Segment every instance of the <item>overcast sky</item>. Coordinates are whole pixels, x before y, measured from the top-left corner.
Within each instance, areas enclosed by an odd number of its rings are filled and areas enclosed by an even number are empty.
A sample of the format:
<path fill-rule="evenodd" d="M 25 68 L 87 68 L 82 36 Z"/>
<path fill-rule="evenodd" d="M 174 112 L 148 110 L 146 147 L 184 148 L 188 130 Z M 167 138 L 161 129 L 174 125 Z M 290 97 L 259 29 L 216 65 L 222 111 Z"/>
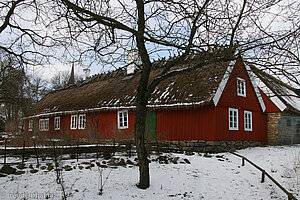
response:
<path fill-rule="evenodd" d="M 59 73 L 60 72 L 65 71 L 70 72 L 72 65 L 71 63 L 64 63 L 54 62 L 50 65 L 42 66 L 36 66 L 27 68 L 27 73 L 33 75 L 42 77 L 43 79 L 50 80 L 54 75 Z M 101 66 L 94 65 L 90 67 L 91 71 L 91 75 L 99 73 L 101 73 L 104 71 L 108 71 Z M 88 66 L 88 64 L 75 64 L 75 73 L 80 75 L 84 72 L 82 72 L 83 68 L 89 67 Z M 278 30 L 284 28 L 286 24 L 278 21 L 277 22 L 273 28 Z M 29 10 L 25 10 L 27 11 L 22 12 L 22 17 L 26 18 L 30 18 L 32 15 Z M 9 38 L 2 34 L 0 36 L 0 42 L 4 42 L 9 43 Z M 273 13 L 276 13 L 276 9 L 274 6 Z M 267 16 L 264 21 L 266 22 L 269 20 Z M 285 0 L 285 2 L 293 2 L 290 0 Z M 25 28 L 26 26 L 27 25 L 23 24 Z M 30 25 L 29 25 L 26 27 L 30 27 Z M 58 54 L 61 52 L 57 52 Z"/>

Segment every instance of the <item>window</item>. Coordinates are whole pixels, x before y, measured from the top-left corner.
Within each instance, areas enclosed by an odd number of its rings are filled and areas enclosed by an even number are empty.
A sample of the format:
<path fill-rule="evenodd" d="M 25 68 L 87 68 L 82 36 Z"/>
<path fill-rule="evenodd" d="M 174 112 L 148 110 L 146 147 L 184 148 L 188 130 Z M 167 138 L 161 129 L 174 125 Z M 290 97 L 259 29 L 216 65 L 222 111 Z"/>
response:
<path fill-rule="evenodd" d="M 77 121 L 78 116 L 76 115 L 71 115 L 71 124 L 70 128 L 73 129 L 77 129 L 77 123 L 78 119 Z"/>
<path fill-rule="evenodd" d="M 85 129 L 86 127 L 86 114 L 82 114 L 78 115 L 71 115 L 71 123 L 70 128 L 73 129 Z"/>
<path fill-rule="evenodd" d="M 291 126 L 291 119 L 287 119 L 287 126 Z"/>
<path fill-rule="evenodd" d="M 44 130 L 44 119 L 40 119 L 39 122 L 39 130 L 42 131 Z"/>
<path fill-rule="evenodd" d="M 78 129 L 85 129 L 86 125 L 86 115 L 84 114 L 80 114 L 79 117 L 78 125 Z"/>
<path fill-rule="evenodd" d="M 247 131 L 252 131 L 252 112 L 248 111 L 244 111 L 244 130 Z"/>
<path fill-rule="evenodd" d="M 238 130 L 238 109 L 230 108 L 229 109 L 229 130 Z"/>
<path fill-rule="evenodd" d="M 238 78 L 237 79 L 237 95 L 240 96 L 246 97 L 246 83 L 244 79 Z"/>
<path fill-rule="evenodd" d="M 39 130 L 42 131 L 48 131 L 49 129 L 49 118 L 45 118 L 47 119 L 40 119 L 39 122 Z"/>
<path fill-rule="evenodd" d="M 54 130 L 60 130 L 60 117 L 55 117 L 54 120 Z"/>
<path fill-rule="evenodd" d="M 29 120 L 28 131 L 33 131 L 33 120 Z"/>
<path fill-rule="evenodd" d="M 120 129 L 124 129 L 128 128 L 128 111 L 126 110 L 122 111 L 118 111 L 118 128 Z"/>
<path fill-rule="evenodd" d="M 49 129 L 49 118 L 45 119 L 44 120 L 44 131 L 48 131 Z"/>

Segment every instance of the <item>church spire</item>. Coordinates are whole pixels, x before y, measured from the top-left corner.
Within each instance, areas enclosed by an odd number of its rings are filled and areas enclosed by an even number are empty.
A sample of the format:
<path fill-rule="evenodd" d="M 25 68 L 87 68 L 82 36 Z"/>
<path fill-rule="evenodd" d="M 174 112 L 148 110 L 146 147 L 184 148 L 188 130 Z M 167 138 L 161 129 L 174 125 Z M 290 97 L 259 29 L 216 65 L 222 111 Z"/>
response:
<path fill-rule="evenodd" d="M 75 80 L 74 75 L 74 64 L 73 62 L 70 76 L 68 83 L 68 85 L 70 85 L 74 84 Z"/>

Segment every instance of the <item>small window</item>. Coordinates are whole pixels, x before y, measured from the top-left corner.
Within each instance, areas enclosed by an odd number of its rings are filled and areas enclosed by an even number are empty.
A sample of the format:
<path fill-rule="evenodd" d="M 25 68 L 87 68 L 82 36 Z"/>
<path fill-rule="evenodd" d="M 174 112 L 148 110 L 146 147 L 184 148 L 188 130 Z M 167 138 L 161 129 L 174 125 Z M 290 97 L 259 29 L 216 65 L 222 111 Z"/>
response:
<path fill-rule="evenodd" d="M 45 119 L 44 120 L 44 131 L 48 131 L 49 129 L 49 118 Z"/>
<path fill-rule="evenodd" d="M 42 131 L 44 130 L 44 119 L 40 119 L 39 122 L 39 130 Z"/>
<path fill-rule="evenodd" d="M 42 131 L 48 131 L 49 129 L 49 118 L 45 118 L 47 119 L 40 119 L 39 122 L 39 130 Z"/>
<path fill-rule="evenodd" d="M 54 120 L 54 130 L 60 130 L 60 117 L 55 117 Z"/>
<path fill-rule="evenodd" d="M 78 129 L 85 129 L 86 125 L 86 115 L 84 114 L 80 114 L 79 117 L 78 125 Z"/>
<path fill-rule="evenodd" d="M 246 97 L 246 83 L 244 79 L 238 78 L 237 79 L 237 95 L 240 96 Z"/>
<path fill-rule="evenodd" d="M 33 131 L 33 120 L 29 120 L 28 131 Z"/>
<path fill-rule="evenodd" d="M 252 131 L 252 112 L 248 111 L 244 111 L 244 130 L 247 131 Z"/>
<path fill-rule="evenodd" d="M 128 111 L 126 110 L 122 111 L 118 111 L 118 128 L 120 129 L 124 129 L 128 128 Z"/>
<path fill-rule="evenodd" d="M 291 126 L 291 119 L 287 119 L 287 126 Z"/>
<path fill-rule="evenodd" d="M 238 109 L 230 108 L 229 109 L 229 130 L 238 130 Z"/>
<path fill-rule="evenodd" d="M 70 128 L 73 129 L 77 129 L 77 123 L 78 119 L 77 121 L 78 116 L 76 115 L 71 115 L 71 123 Z"/>

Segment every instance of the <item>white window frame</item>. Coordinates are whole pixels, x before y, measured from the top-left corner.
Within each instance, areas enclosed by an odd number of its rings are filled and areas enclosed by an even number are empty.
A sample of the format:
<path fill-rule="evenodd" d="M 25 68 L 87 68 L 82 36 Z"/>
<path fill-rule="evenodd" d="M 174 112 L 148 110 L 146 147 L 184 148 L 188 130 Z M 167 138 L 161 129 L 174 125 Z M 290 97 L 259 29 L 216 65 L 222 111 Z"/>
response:
<path fill-rule="evenodd" d="M 86 127 L 86 114 L 79 114 L 78 119 L 78 129 L 85 129 Z"/>
<path fill-rule="evenodd" d="M 253 123 L 252 112 L 250 111 L 244 111 L 244 130 L 247 131 L 252 131 L 253 129 Z"/>
<path fill-rule="evenodd" d="M 238 117 L 239 119 L 238 115 L 239 117 L 238 113 L 238 109 L 234 108 L 229 108 L 228 113 L 229 129 L 230 130 L 239 130 Z"/>
<path fill-rule="evenodd" d="M 45 118 L 47 119 L 44 119 L 44 131 L 48 131 L 49 129 L 49 118 Z"/>
<path fill-rule="evenodd" d="M 60 117 L 55 117 L 54 120 L 54 130 L 60 130 Z"/>
<path fill-rule="evenodd" d="M 33 120 L 29 120 L 28 125 L 28 131 L 33 131 Z"/>
<path fill-rule="evenodd" d="M 48 131 L 49 129 L 49 118 L 44 118 L 46 119 L 39 119 L 39 130 L 42 131 Z"/>
<path fill-rule="evenodd" d="M 245 80 L 241 78 L 237 78 L 237 95 L 239 96 L 246 97 L 246 82 Z"/>
<path fill-rule="evenodd" d="M 128 110 L 122 110 L 117 112 L 117 117 L 118 129 L 127 129 L 129 126 L 129 121 Z"/>
<path fill-rule="evenodd" d="M 70 122 L 70 129 L 73 129 L 71 130 L 77 129 L 78 117 L 78 115 L 71 115 Z"/>
<path fill-rule="evenodd" d="M 42 131 L 44 130 L 44 119 L 39 119 L 39 130 Z"/>

